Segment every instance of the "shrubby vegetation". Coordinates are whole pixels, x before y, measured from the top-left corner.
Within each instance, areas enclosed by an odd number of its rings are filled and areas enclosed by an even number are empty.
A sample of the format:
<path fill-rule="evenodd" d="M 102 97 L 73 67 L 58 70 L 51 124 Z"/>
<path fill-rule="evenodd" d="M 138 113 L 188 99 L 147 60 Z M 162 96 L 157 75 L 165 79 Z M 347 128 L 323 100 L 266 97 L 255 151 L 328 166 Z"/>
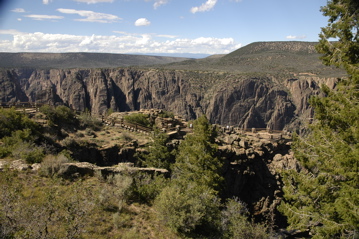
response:
<path fill-rule="evenodd" d="M 148 115 L 143 114 L 139 113 L 134 113 L 136 114 L 130 114 L 125 116 L 124 119 L 124 120 L 128 122 L 128 123 L 137 124 L 147 127 L 152 127 L 152 125 L 148 118 Z"/>
<path fill-rule="evenodd" d="M 166 111 L 162 110 L 158 115 L 159 117 L 166 118 L 174 118 L 174 116 L 173 112 Z"/>
<path fill-rule="evenodd" d="M 216 131 L 204 115 L 192 123 L 194 130 L 193 134 L 188 134 L 186 138 L 179 147 L 175 162 L 172 167 L 173 169 L 171 181 L 167 187 L 163 189 L 159 195 L 155 200 L 155 209 L 159 211 L 159 216 L 162 222 L 176 232 L 183 236 L 193 238 L 243 238 L 264 238 L 268 237 L 266 228 L 249 223 L 246 214 L 242 213 L 240 217 L 236 217 L 231 205 L 222 205 L 220 196 L 220 192 L 223 190 L 222 163 L 220 158 L 216 156 L 217 148 L 215 142 Z M 243 205 L 241 205 L 241 210 L 245 210 Z"/>
<path fill-rule="evenodd" d="M 81 113 L 78 117 L 80 124 L 80 128 L 91 129 L 95 131 L 99 130 L 101 128 L 102 124 L 102 122 L 98 119 L 94 117 L 91 116 L 90 112 L 86 111 L 86 112 Z"/>
<path fill-rule="evenodd" d="M 42 162 L 39 172 L 30 171 L 20 172 L 6 168 L 0 172 L 0 238 L 190 238 L 269 238 L 271 228 L 253 222 L 244 204 L 238 199 L 221 198 L 224 187 L 222 172 L 222 159 L 218 156 L 215 141 L 216 131 L 204 116 L 193 122 L 195 132 L 187 135 L 178 148 L 172 150 L 167 147 L 168 137 L 156 129 L 145 154 L 138 155 L 141 166 L 166 168 L 170 175 L 160 175 L 134 172 L 124 170 L 121 174 L 105 175 L 98 173 L 96 177 L 82 177 L 64 178 L 60 176 L 63 164 L 77 159 L 71 157 L 79 147 L 87 149 L 94 144 L 89 141 L 78 141 L 73 135 L 69 137 L 70 131 L 79 137 L 96 137 L 96 131 L 103 126 L 87 113 L 76 117 L 73 111 L 64 106 L 54 107 L 44 106 L 40 110 L 46 117 L 48 124 L 43 127 L 15 109 L 0 109 L 0 157 L 7 160 L 22 159 L 30 164 Z M 345 79 L 340 79 L 335 89 L 331 90 L 323 86 L 324 97 L 315 97 L 310 101 L 315 111 L 315 117 L 306 134 L 297 136 L 294 145 L 295 155 L 299 160 L 303 169 L 298 172 L 293 170 L 282 172 L 284 199 L 279 208 L 288 219 L 289 229 L 309 230 L 313 238 L 357 238 L 359 225 L 359 176 L 358 172 L 359 158 L 359 91 L 358 0 L 332 0 L 321 11 L 330 18 L 328 26 L 322 29 L 321 40 L 318 49 L 323 55 L 324 63 L 345 69 L 349 76 Z M 125 117 L 126 121 L 150 127 L 151 121 L 144 114 L 133 114 Z M 130 135 L 122 134 L 124 143 L 133 139 Z M 338 38 L 338 42 L 330 42 L 329 38 Z M 162 117 L 171 117 L 170 113 L 164 112 Z M 76 126 L 85 131 L 76 133 Z M 198 84 L 202 84 L 201 79 L 196 79 Z"/>
<path fill-rule="evenodd" d="M 167 148 L 168 136 L 158 130 L 154 131 L 151 142 L 148 146 L 146 155 L 141 153 L 139 161 L 142 166 L 165 168 L 170 172 L 166 175 L 142 173 L 124 169 L 121 174 L 111 175 L 102 175 L 98 172 L 96 177 L 63 177 L 64 164 L 76 160 L 76 148 L 81 147 L 89 147 L 89 142 L 76 140 L 73 135 L 80 134 L 75 132 L 63 138 L 67 134 L 61 119 L 74 119 L 70 124 L 79 126 L 84 125 L 90 127 L 82 132 L 81 138 L 88 136 L 88 131 L 94 133 L 92 126 L 94 121 L 88 115 L 79 117 L 77 123 L 71 112 L 61 108 L 44 109 L 49 116 L 49 124 L 43 128 L 20 113 L 10 112 L 21 118 L 21 122 L 27 122 L 25 126 L 21 123 L 1 139 L 1 157 L 26 159 L 28 163 L 41 162 L 41 169 L 36 172 L 27 171 L 19 172 L 7 169 L 0 173 L 0 238 L 148 238 L 149 233 L 154 238 L 168 237 L 173 238 L 196 238 L 200 237 L 235 238 L 237 234 L 257 238 L 258 230 L 266 236 L 266 228 L 251 223 L 246 213 L 238 215 L 235 207 L 223 203 L 219 195 L 223 188 L 222 167 L 221 159 L 216 156 L 215 131 L 204 116 L 193 122 L 195 129 L 193 134 L 189 134 L 177 150 Z M 57 140 L 61 140 L 61 145 L 52 144 L 55 149 L 50 154 L 46 154 L 41 145 L 41 136 L 43 130 L 48 134 L 54 133 Z M 27 156 L 21 152 L 34 152 Z M 34 153 L 39 148 L 40 156 Z M 245 213 L 243 204 L 238 204 Z M 35 130 L 27 129 L 27 124 Z"/>
<path fill-rule="evenodd" d="M 40 108 L 40 110 L 46 117 L 50 126 L 55 126 L 64 127 L 73 125 L 77 125 L 79 123 L 75 116 L 76 116 L 75 112 L 74 112 L 69 108 L 65 106 L 60 106 L 54 107 L 47 105 L 45 105 Z"/>
<path fill-rule="evenodd" d="M 40 162 L 44 156 L 43 148 L 39 147 L 34 143 L 39 141 L 40 133 L 40 126 L 36 123 L 30 119 L 23 113 L 17 111 L 13 108 L 14 109 L 0 109 L 0 138 L 2 142 L 0 146 L 0 157 L 3 158 L 9 156 L 13 157 L 16 159 L 24 159 L 28 163 L 36 163 Z"/>
<path fill-rule="evenodd" d="M 11 136 L 14 131 L 22 130 L 26 129 L 30 131 L 31 135 L 34 136 L 38 134 L 40 128 L 38 124 L 37 124 L 26 116 L 24 113 L 16 111 L 15 108 L 8 109 L 4 109 L 0 108 L 0 138 L 6 137 L 7 136 Z"/>

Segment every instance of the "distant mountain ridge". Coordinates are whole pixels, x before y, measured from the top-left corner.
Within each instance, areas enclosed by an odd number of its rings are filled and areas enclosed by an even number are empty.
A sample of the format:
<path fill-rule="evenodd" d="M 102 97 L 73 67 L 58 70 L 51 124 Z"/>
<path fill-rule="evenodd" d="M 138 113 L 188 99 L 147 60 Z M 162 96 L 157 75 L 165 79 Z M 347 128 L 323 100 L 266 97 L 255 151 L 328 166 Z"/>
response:
<path fill-rule="evenodd" d="M 337 68 L 330 67 L 323 65 L 320 59 L 320 54 L 316 52 L 315 48 L 316 42 L 309 42 L 288 41 L 284 42 L 257 42 L 249 44 L 221 57 L 209 57 L 201 59 L 191 59 L 186 61 L 171 63 L 161 67 L 168 69 L 211 71 L 237 73 L 253 74 L 253 73 L 283 75 L 283 74 L 292 75 L 307 73 L 311 75 L 330 77 L 335 76 L 340 72 Z"/>
<path fill-rule="evenodd" d="M 78 53 L 0 53 L 0 68 L 30 68 L 53 69 L 78 68 L 110 68 L 158 64 L 164 64 L 186 60 L 191 58 L 178 57 L 156 56 L 140 55 L 122 54 L 100 53 L 83 53 Z"/>

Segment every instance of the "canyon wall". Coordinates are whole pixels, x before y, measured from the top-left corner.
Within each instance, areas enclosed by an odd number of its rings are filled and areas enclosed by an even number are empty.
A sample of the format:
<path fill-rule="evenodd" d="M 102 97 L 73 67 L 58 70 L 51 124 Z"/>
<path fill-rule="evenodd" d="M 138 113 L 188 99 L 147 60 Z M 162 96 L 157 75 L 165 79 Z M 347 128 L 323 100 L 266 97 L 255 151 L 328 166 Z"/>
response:
<path fill-rule="evenodd" d="M 0 70 L 0 102 L 33 102 L 44 103 L 52 105 L 63 104 L 67 105 L 78 111 L 88 110 L 97 115 L 106 113 L 109 108 L 115 111 L 124 111 L 139 110 L 143 108 L 156 108 L 168 110 L 182 116 L 188 120 L 197 118 L 200 114 L 206 114 L 212 123 L 237 126 L 247 128 L 269 128 L 279 130 L 284 128 L 291 129 L 297 127 L 301 121 L 311 117 L 312 111 L 308 105 L 308 100 L 311 95 L 319 93 L 321 83 L 333 87 L 336 79 L 305 76 L 289 79 L 283 78 L 279 79 L 271 76 L 256 77 L 215 73 L 195 72 L 179 70 L 170 70 L 126 68 L 119 68 L 115 69 L 52 69 L 48 70 L 22 69 Z"/>

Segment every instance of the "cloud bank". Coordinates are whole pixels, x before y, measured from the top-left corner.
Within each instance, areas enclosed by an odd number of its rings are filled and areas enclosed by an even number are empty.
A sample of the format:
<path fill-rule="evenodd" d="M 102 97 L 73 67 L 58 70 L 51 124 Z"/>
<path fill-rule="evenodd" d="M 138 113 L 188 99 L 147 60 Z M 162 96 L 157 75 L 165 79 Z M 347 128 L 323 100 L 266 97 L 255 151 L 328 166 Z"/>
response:
<path fill-rule="evenodd" d="M 217 2 L 217 0 L 207 0 L 207 2 L 203 3 L 201 6 L 197 7 L 192 7 L 190 11 L 194 14 L 195 13 L 199 12 L 203 12 L 211 10 L 215 5 Z"/>
<path fill-rule="evenodd" d="M 231 38 L 222 38 L 202 37 L 194 39 L 182 38 L 178 38 L 162 41 L 162 37 L 168 35 L 156 35 L 146 34 L 134 35 L 118 32 L 126 35 L 114 35 L 107 36 L 97 35 L 85 36 L 65 34 L 48 34 L 40 32 L 30 33 L 22 33 L 15 30 L 1 30 L 0 34 L 14 35 L 12 40 L 0 40 L 0 51 L 5 52 L 97 52 L 120 53 L 190 53 L 213 54 L 221 54 L 228 53 L 237 49 L 242 46 Z"/>

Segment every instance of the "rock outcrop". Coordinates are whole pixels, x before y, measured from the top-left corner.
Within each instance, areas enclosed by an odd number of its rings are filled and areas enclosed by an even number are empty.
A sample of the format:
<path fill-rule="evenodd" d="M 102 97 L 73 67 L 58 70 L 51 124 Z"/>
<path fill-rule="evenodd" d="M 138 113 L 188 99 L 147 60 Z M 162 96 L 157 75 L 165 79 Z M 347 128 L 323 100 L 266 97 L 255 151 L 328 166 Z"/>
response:
<path fill-rule="evenodd" d="M 329 78 L 301 77 L 290 79 L 279 79 L 271 76 L 259 77 L 246 77 L 239 75 L 222 75 L 218 73 L 207 73 L 152 69 L 148 70 L 142 70 L 131 68 L 121 69 L 66 69 L 36 70 L 22 69 L 0 70 L 0 98 L 1 102 L 32 102 L 43 103 L 52 105 L 63 104 L 67 105 L 78 111 L 90 110 L 94 114 L 103 114 L 109 109 L 116 111 L 128 111 L 153 108 L 164 109 L 182 116 L 187 120 L 196 118 L 205 113 L 212 123 L 224 125 L 232 125 L 247 128 L 255 127 L 260 128 L 269 128 L 277 130 L 297 126 L 300 119 L 310 118 L 311 110 L 308 105 L 308 100 L 311 95 L 318 94 L 322 83 L 333 86 L 335 79 Z"/>
<path fill-rule="evenodd" d="M 277 207 L 282 199 L 282 183 L 280 174 L 281 170 L 291 169 L 300 170 L 300 166 L 297 161 L 293 156 L 291 149 L 291 138 L 279 132 L 275 133 L 268 133 L 267 131 L 251 132 L 243 132 L 235 130 L 219 138 L 222 138 L 219 148 L 220 155 L 224 160 L 224 176 L 226 184 L 226 188 L 225 197 L 237 197 L 247 204 L 248 208 L 257 220 L 265 220 L 281 227 L 285 226 L 285 220 L 277 210 Z"/>

